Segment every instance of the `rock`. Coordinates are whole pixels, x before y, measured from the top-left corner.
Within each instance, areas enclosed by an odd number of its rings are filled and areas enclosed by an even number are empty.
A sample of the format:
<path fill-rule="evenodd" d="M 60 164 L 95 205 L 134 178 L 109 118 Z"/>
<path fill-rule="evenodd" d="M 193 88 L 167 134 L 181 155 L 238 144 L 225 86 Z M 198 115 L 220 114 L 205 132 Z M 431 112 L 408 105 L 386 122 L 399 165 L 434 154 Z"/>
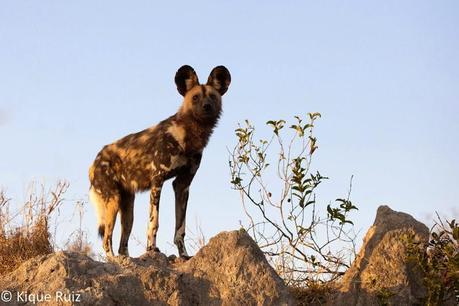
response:
<path fill-rule="evenodd" d="M 8 290 L 13 293 L 12 302 L 5 305 L 34 304 L 44 298 L 48 305 L 200 305 L 293 305 L 293 300 L 286 286 L 269 264 L 256 244 L 245 231 L 233 231 L 218 234 L 190 260 L 184 261 L 158 253 L 148 253 L 138 258 L 119 257 L 108 263 L 95 261 L 84 255 L 76 253 L 60 252 L 34 258 L 24 263 L 16 270 L 0 278 L 0 291 Z M 50 295 L 48 300 L 46 294 Z"/>
<path fill-rule="evenodd" d="M 411 216 L 405 213 L 393 211 L 387 206 L 380 206 L 373 225 L 366 234 L 363 245 L 353 264 L 344 275 L 338 292 L 328 304 L 333 305 L 379 305 L 383 304 L 396 305 L 420 305 L 427 292 L 422 283 L 422 273 L 406 260 L 406 248 L 403 239 L 408 234 L 414 234 L 416 240 L 426 242 L 429 237 L 429 229 Z"/>

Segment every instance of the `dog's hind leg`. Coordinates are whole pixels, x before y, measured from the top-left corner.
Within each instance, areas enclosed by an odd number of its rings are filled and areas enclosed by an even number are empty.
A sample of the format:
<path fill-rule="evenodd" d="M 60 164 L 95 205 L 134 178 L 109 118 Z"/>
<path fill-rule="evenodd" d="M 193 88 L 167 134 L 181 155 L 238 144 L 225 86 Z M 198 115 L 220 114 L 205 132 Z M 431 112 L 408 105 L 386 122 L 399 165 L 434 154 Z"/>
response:
<path fill-rule="evenodd" d="M 112 242 L 112 236 L 116 220 L 117 215 L 120 207 L 120 202 L 121 198 L 119 194 L 116 194 L 109 198 L 107 202 L 106 211 L 105 225 L 103 243 L 103 247 L 108 257 L 114 257 Z"/>
<path fill-rule="evenodd" d="M 120 256 L 121 255 L 129 256 L 128 247 L 128 242 L 131 231 L 132 230 L 134 213 L 133 215 L 134 201 L 135 197 L 134 193 L 127 192 L 123 192 L 121 195 L 120 209 L 121 229 L 121 235 L 119 248 L 118 252 Z"/>

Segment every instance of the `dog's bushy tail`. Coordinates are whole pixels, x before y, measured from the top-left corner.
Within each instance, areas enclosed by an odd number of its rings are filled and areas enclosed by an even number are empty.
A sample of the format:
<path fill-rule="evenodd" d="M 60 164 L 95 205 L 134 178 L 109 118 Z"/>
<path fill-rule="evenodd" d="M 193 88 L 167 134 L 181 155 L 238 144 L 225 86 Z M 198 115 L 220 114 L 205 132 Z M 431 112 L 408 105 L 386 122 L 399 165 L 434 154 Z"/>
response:
<path fill-rule="evenodd" d="M 105 237 L 104 236 L 105 228 L 105 202 L 101 196 L 102 195 L 98 194 L 96 190 L 91 186 L 89 194 L 89 197 L 91 202 L 94 206 L 96 210 L 97 215 L 98 229 L 98 233 L 101 238 Z"/>

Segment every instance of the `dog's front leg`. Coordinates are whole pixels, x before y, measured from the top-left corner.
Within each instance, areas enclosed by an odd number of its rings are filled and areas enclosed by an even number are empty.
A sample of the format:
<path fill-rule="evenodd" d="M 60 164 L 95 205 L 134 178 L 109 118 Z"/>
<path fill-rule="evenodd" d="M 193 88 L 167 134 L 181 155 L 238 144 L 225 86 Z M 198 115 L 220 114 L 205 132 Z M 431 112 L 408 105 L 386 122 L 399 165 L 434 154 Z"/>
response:
<path fill-rule="evenodd" d="M 186 218 L 186 212 L 189 194 L 189 187 L 194 176 L 194 174 L 188 173 L 183 175 L 178 176 L 173 182 L 173 186 L 175 194 L 176 225 L 175 228 L 174 242 L 178 248 L 179 256 L 187 259 L 191 257 L 187 253 L 184 241 L 185 234 Z"/>
<path fill-rule="evenodd" d="M 160 251 L 156 246 L 156 239 L 157 233 L 159 226 L 159 209 L 160 197 L 163 181 L 160 182 L 155 182 L 151 188 L 150 199 L 150 206 L 149 221 L 147 235 L 148 239 L 147 244 L 147 251 Z"/>

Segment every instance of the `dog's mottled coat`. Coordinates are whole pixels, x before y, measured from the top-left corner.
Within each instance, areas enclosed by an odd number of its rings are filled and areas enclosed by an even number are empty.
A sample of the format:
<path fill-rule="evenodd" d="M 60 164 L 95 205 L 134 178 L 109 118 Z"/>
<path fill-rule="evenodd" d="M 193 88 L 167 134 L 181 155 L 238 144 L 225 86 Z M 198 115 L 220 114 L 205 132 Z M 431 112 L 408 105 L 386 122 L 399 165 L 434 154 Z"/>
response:
<path fill-rule="evenodd" d="M 230 72 L 223 66 L 214 67 L 205 85 L 201 85 L 193 68 L 186 65 L 177 70 L 175 81 L 178 91 L 185 98 L 177 113 L 154 126 L 137 133 L 131 134 L 103 148 L 98 154 L 89 171 L 91 201 L 95 204 L 99 219 L 99 233 L 103 238 L 103 246 L 107 256 L 114 256 L 112 245 L 112 235 L 118 211 L 121 217 L 121 236 L 119 254 L 128 256 L 128 242 L 133 222 L 133 205 L 136 192 L 150 190 L 150 210 L 147 237 L 147 251 L 156 250 L 156 236 L 158 229 L 158 211 L 162 186 L 165 181 L 175 177 L 173 184 L 175 195 L 176 223 L 174 241 L 181 257 L 188 257 L 184 244 L 185 228 L 185 218 L 190 184 L 200 165 L 202 153 L 216 125 L 222 110 L 221 96 L 226 92 L 231 81 Z"/>

